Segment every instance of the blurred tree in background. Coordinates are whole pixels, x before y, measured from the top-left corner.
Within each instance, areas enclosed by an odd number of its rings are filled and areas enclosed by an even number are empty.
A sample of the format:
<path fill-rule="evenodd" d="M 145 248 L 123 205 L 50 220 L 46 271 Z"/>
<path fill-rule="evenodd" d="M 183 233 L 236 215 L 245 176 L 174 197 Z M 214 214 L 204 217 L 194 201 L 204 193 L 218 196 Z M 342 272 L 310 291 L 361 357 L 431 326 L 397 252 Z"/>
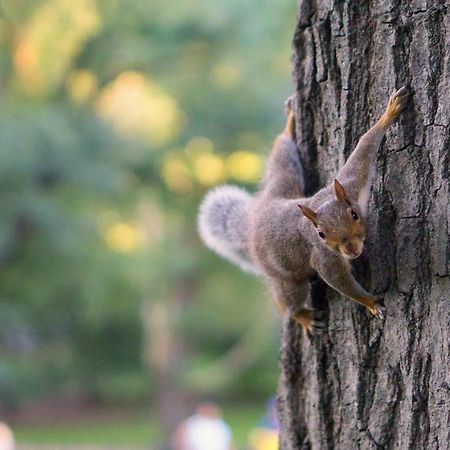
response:
<path fill-rule="evenodd" d="M 197 237 L 195 217 L 202 195 L 213 185 L 224 182 L 244 184 L 251 190 L 261 174 L 263 158 L 283 120 L 283 101 L 290 93 L 290 44 L 296 6 L 276 0 L 227 1 L 181 0 L 174 3 L 157 0 L 35 0 L 31 2 L 0 1 L 0 369 L 0 403 L 5 409 L 23 406 L 31 400 L 68 392 L 103 402 L 132 402 L 155 398 L 167 427 L 173 420 L 166 402 L 206 396 L 234 398 L 268 395 L 276 386 L 278 332 L 274 313 L 257 279 L 241 273 L 206 250 Z"/>

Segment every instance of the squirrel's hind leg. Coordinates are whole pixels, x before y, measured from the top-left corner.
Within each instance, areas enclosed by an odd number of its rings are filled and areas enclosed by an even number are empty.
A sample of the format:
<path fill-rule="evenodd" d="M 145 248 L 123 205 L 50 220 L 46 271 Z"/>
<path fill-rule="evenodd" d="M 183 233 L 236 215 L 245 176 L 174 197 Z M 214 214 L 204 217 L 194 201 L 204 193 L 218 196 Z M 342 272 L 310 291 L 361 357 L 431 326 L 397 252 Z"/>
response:
<path fill-rule="evenodd" d="M 304 174 L 295 137 L 295 119 L 292 106 L 294 97 L 293 96 L 285 102 L 287 120 L 284 130 L 279 134 L 274 143 L 273 148 L 266 165 L 266 171 L 263 180 L 263 189 L 269 197 L 294 198 L 304 197 Z"/>
<path fill-rule="evenodd" d="M 280 312 L 289 314 L 308 334 L 313 334 L 325 328 L 326 324 L 324 320 L 324 312 L 310 309 L 304 306 L 307 299 L 309 288 L 306 282 L 279 280 L 275 278 L 270 280 L 275 302 Z"/>

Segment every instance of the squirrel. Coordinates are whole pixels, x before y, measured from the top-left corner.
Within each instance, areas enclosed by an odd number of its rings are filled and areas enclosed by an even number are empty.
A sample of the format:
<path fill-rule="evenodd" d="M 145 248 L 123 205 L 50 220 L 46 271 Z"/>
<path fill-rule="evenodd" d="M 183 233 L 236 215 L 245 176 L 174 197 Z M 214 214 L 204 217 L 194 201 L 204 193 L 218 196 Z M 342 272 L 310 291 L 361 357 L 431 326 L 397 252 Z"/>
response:
<path fill-rule="evenodd" d="M 410 93 L 406 86 L 391 94 L 386 110 L 379 120 L 363 135 L 332 183 L 310 197 L 305 197 L 303 172 L 295 139 L 295 120 L 291 101 L 286 104 L 287 123 L 284 130 L 276 139 L 267 161 L 265 171 L 259 191 L 253 196 L 239 187 L 227 185 L 218 187 L 209 192 L 201 204 L 198 219 L 199 232 L 206 245 L 244 270 L 264 276 L 269 284 L 275 301 L 281 312 L 286 312 L 309 333 L 323 329 L 322 313 L 305 307 L 308 291 L 308 278 L 316 273 L 330 286 L 338 292 L 363 305 L 376 317 L 384 319 L 385 311 L 382 300 L 368 292 L 356 281 L 351 272 L 350 262 L 362 253 L 366 233 L 364 223 L 378 149 L 387 130 L 396 120 L 406 105 Z"/>

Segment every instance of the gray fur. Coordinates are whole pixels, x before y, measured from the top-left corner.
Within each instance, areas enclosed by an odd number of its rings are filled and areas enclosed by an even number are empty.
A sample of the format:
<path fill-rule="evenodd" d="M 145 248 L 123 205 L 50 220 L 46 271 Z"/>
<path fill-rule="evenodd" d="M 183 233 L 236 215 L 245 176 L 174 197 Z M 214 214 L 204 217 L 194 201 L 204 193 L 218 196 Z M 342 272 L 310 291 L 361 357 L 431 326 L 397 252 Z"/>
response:
<path fill-rule="evenodd" d="M 405 106 L 408 94 L 404 88 L 391 95 L 386 111 L 380 119 L 360 140 L 356 148 L 339 172 L 336 180 L 311 197 L 305 197 L 303 190 L 303 172 L 293 134 L 293 113 L 289 111 L 285 130 L 275 141 L 274 146 L 266 164 L 266 169 L 259 192 L 253 197 L 243 190 L 233 186 L 223 186 L 215 189 L 208 194 L 200 207 L 199 224 L 200 234 L 207 245 L 218 253 L 247 271 L 263 274 L 271 287 L 276 301 L 281 310 L 286 311 L 308 330 L 318 326 L 312 311 L 305 307 L 307 291 L 307 278 L 315 272 L 335 290 L 367 307 L 376 317 L 383 318 L 384 310 L 377 298 L 365 290 L 353 277 L 348 259 L 358 257 L 362 250 L 365 234 L 363 219 L 370 191 L 371 177 L 378 148 L 387 129 L 394 121 Z"/>
<path fill-rule="evenodd" d="M 240 267 L 245 271 L 259 274 L 260 272 L 254 263 L 251 262 L 248 252 L 247 238 L 248 216 L 252 196 L 244 190 L 235 186 L 225 185 L 214 189 L 207 194 L 201 205 L 198 220 L 198 227 L 200 235 L 207 246 L 222 256 Z"/>

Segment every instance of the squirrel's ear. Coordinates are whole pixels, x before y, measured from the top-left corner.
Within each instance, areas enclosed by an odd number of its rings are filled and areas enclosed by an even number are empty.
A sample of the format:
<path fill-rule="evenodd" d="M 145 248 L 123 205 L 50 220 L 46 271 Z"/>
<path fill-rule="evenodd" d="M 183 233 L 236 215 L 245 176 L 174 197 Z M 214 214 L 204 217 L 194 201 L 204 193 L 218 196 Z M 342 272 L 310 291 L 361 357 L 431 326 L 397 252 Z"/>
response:
<path fill-rule="evenodd" d="M 347 195 L 344 188 L 340 182 L 336 179 L 335 178 L 333 184 L 334 188 L 335 196 L 337 200 L 344 202 L 350 205 L 350 203 L 347 197 Z"/>
<path fill-rule="evenodd" d="M 298 205 L 298 206 L 302 212 L 305 217 L 306 217 L 313 222 L 314 226 L 317 227 L 317 220 L 316 222 L 317 215 L 315 212 L 306 206 L 299 204 Z"/>

